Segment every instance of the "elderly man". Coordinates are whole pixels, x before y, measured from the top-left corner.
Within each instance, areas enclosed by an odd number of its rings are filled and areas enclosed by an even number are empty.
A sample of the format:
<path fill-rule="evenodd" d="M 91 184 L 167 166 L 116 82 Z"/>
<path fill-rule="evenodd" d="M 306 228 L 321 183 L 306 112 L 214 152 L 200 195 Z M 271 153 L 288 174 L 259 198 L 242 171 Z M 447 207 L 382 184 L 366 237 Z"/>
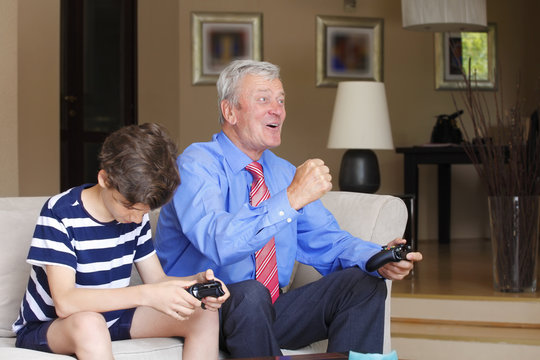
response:
<path fill-rule="evenodd" d="M 409 253 L 406 261 L 388 264 L 373 273 L 366 273 L 365 264 L 370 257 L 380 251 L 380 246 L 357 238 L 340 229 L 335 219 L 318 199 L 332 188 L 329 170 L 320 159 L 310 159 L 297 168 L 268 150 L 280 145 L 282 128 L 286 116 L 284 91 L 277 66 L 269 63 L 243 60 L 231 63 L 220 75 L 217 85 L 222 132 L 214 135 L 211 142 L 191 144 L 177 160 L 182 181 L 172 201 L 162 208 L 157 228 L 156 248 L 165 271 L 170 275 L 184 276 L 210 267 L 229 286 L 230 300 L 223 305 L 221 315 L 221 346 L 234 357 L 281 355 L 280 348 L 296 349 L 325 338 L 329 339 L 328 351 L 381 352 L 383 343 L 384 303 L 387 294 L 384 279 L 401 280 L 423 256 L 419 253 Z M 279 290 L 289 283 L 295 260 L 315 267 L 323 276 L 320 280 L 286 293 Z M 388 245 L 404 243 L 404 239 L 394 239 Z"/>

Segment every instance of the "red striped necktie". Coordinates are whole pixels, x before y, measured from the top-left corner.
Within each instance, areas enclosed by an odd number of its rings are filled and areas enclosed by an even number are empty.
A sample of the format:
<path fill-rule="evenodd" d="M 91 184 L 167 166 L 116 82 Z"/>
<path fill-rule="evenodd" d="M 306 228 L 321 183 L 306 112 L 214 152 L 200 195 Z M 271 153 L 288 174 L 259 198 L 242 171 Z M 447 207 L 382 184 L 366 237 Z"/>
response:
<path fill-rule="evenodd" d="M 277 268 L 275 242 L 273 237 L 266 245 L 255 253 L 256 259 L 256 279 L 269 289 L 273 304 L 279 296 L 279 284 Z M 255 161 L 247 165 L 246 168 L 253 176 L 253 180 L 250 192 L 250 204 L 255 207 L 259 205 L 262 202 L 270 198 L 270 194 L 268 188 L 265 183 L 262 165 Z"/>

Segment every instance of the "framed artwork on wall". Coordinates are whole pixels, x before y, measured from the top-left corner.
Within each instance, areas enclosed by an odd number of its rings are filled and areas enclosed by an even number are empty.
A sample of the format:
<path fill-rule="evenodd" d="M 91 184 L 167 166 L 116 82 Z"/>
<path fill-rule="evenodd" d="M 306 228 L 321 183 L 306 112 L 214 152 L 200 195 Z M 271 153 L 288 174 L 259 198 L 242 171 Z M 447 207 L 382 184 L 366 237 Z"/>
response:
<path fill-rule="evenodd" d="M 470 62 L 471 81 L 472 85 L 481 90 L 496 90 L 497 86 L 496 77 L 496 24 L 489 23 L 487 31 L 473 32 L 455 32 L 435 33 L 435 86 L 436 90 L 457 90 L 466 88 L 462 70 L 468 75 Z"/>
<path fill-rule="evenodd" d="M 192 13 L 192 81 L 193 85 L 210 84 L 215 84 L 220 72 L 232 61 L 238 59 L 245 59 L 262 60 L 262 14 L 258 13 Z"/>
<path fill-rule="evenodd" d="M 339 81 L 355 80 L 378 81 L 383 81 L 383 19 L 325 16 L 317 16 L 316 20 L 317 26 L 317 45 L 316 86 L 336 86 Z"/>

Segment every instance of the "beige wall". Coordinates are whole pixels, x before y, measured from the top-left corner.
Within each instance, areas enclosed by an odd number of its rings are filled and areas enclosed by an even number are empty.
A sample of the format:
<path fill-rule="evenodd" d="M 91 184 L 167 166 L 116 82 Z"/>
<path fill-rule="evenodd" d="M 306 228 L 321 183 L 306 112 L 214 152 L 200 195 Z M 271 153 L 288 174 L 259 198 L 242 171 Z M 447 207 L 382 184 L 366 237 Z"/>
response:
<path fill-rule="evenodd" d="M 57 193 L 60 189 L 60 103 L 59 99 L 60 89 L 60 0 L 18 0 L 18 7 L 18 122 L 19 182 L 19 195 L 48 195 Z"/>
<path fill-rule="evenodd" d="M 214 86 L 191 86 L 191 15 L 192 11 L 225 12 L 263 12 L 263 58 L 281 66 L 287 98 L 287 116 L 282 145 L 274 151 L 298 165 L 309 157 L 322 157 L 331 168 L 336 185 L 342 150 L 328 150 L 326 144 L 336 88 L 316 88 L 315 83 L 315 15 L 329 15 L 363 17 L 379 17 L 384 19 L 384 75 L 395 146 L 409 146 L 428 142 L 436 114 L 453 112 L 454 108 L 450 91 L 434 91 L 434 57 L 433 34 L 406 31 L 401 28 L 401 9 L 399 0 L 357 0 L 357 10 L 345 13 L 342 1 L 314 0 L 231 0 L 224 2 L 220 0 L 139 0 L 139 122 L 154 121 L 164 123 L 177 139 L 181 149 L 195 141 L 207 141 L 213 133 L 219 130 L 217 123 L 216 92 Z M 19 174 L 2 174 L 0 185 L 19 182 L 19 195 L 53 194 L 59 187 L 59 112 L 58 108 L 59 48 L 59 0 L 20 0 L 19 4 L 18 69 L 18 113 L 10 113 L 16 117 L 19 135 Z M 529 83 L 522 86 L 532 91 L 535 86 L 532 80 L 540 75 L 538 37 L 534 22 L 540 6 L 533 0 L 488 0 L 488 21 L 497 23 L 499 62 L 503 65 L 504 93 L 508 99 L 513 94 L 518 71 L 527 74 Z M 457 238 L 485 236 L 487 232 L 487 210 L 485 194 L 471 165 L 454 166 L 452 182 L 453 186 L 452 237 Z M 434 239 L 437 232 L 436 207 L 436 168 L 424 165 L 420 171 L 421 194 L 419 226 L 420 239 Z M 402 156 L 390 151 L 379 151 L 382 179 L 381 193 L 402 193 Z M 14 149 L 12 145 L 5 145 L 2 133 L 2 149 Z M 17 189 L 13 187 L 10 194 L 17 195 Z M 8 17 L 0 11 L 0 20 Z M 0 62 L 8 61 L 2 54 Z"/>
<path fill-rule="evenodd" d="M 17 142 L 17 94 L 18 90 L 17 77 L 17 62 L 18 58 L 17 47 L 17 0 L 5 0 L 0 3 L 0 121 L 0 169 L 2 175 L 0 175 L 0 196 L 18 195 L 19 183 L 19 176 Z"/>
<path fill-rule="evenodd" d="M 454 112 L 454 107 L 450 91 L 434 91 L 434 34 L 402 30 L 400 0 L 372 0 L 358 1 L 355 12 L 345 12 L 341 1 L 288 0 L 262 1 L 230 1 L 210 0 L 203 2 L 194 0 L 180 2 L 179 14 L 180 92 L 180 144 L 182 148 L 194 141 L 206 141 L 218 128 L 216 120 L 216 92 L 213 86 L 191 86 L 190 16 L 192 11 L 238 11 L 263 13 L 263 58 L 280 65 L 287 95 L 287 120 L 285 125 L 282 145 L 275 151 L 297 165 L 310 157 L 321 157 L 328 163 L 334 176 L 336 189 L 340 161 L 343 151 L 326 149 L 326 143 L 336 88 L 316 88 L 315 83 L 315 53 L 316 31 L 315 20 L 317 15 L 379 17 L 384 19 L 384 75 L 395 146 L 409 146 L 428 142 L 436 114 Z M 484 191 L 472 166 L 455 166 L 453 173 L 453 192 L 452 227 L 453 237 L 474 237 L 487 235 L 487 207 Z M 503 64 L 506 94 L 511 94 L 516 71 L 523 59 L 524 31 L 522 17 L 524 9 L 500 0 L 490 0 L 488 6 L 488 19 L 498 24 L 500 56 L 499 60 Z M 435 238 L 437 233 L 436 167 L 423 165 L 420 170 L 420 201 L 419 238 Z M 381 164 L 382 185 L 379 193 L 399 193 L 403 191 L 402 156 L 390 151 L 378 151 Z"/>
<path fill-rule="evenodd" d="M 180 44 L 179 37 L 178 0 L 159 0 L 159 6 L 156 6 L 156 0 L 138 0 L 139 19 L 138 24 L 138 64 L 140 70 L 138 76 L 139 122 L 156 122 L 164 125 L 175 136 L 179 135 L 180 120 L 179 107 L 180 102 L 179 81 L 179 52 Z"/>

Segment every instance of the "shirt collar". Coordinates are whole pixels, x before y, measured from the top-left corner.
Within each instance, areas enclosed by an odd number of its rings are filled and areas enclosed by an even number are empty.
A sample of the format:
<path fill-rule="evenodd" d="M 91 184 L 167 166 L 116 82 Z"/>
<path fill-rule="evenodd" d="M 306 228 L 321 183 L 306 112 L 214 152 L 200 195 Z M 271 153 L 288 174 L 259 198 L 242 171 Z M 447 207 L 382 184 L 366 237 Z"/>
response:
<path fill-rule="evenodd" d="M 221 132 L 216 135 L 216 140 L 219 144 L 222 149 L 223 155 L 233 172 L 237 173 L 243 170 L 247 165 L 253 161 L 253 160 L 238 148 L 227 136 L 222 130 Z M 259 162 L 262 163 L 262 158 L 264 157 L 264 153 Z"/>

